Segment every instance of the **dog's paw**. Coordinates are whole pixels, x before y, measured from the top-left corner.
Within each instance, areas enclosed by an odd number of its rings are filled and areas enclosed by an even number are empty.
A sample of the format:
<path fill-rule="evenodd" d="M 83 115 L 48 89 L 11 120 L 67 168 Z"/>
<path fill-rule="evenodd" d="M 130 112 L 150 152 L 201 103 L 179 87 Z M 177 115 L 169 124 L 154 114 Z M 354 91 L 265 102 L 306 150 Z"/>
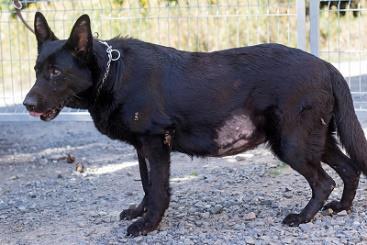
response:
<path fill-rule="evenodd" d="M 308 222 L 302 215 L 298 214 L 291 213 L 286 216 L 282 222 L 284 224 L 289 226 L 294 227 L 298 226 L 303 223 L 307 223 Z"/>
<path fill-rule="evenodd" d="M 341 202 L 337 201 L 331 201 L 330 203 L 326 204 L 323 208 L 323 210 L 332 209 L 333 211 L 333 213 L 338 213 L 344 210 L 349 211 L 350 211 L 352 207 L 348 205 L 343 205 Z"/>
<path fill-rule="evenodd" d="M 140 206 L 130 208 L 123 210 L 120 214 L 120 220 L 131 220 L 141 216 L 144 214 L 144 208 L 139 205 Z"/>
<path fill-rule="evenodd" d="M 127 229 L 127 236 L 130 236 L 135 237 L 141 235 L 145 235 L 150 232 L 156 229 L 159 223 L 160 222 L 154 223 L 148 221 L 144 218 L 140 218 L 129 226 Z"/>

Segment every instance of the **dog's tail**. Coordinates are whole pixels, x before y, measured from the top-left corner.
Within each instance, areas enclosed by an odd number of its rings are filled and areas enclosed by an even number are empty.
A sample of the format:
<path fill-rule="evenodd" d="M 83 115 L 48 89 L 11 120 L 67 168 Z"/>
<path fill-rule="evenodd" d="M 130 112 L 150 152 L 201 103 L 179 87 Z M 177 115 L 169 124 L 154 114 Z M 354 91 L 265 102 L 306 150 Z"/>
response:
<path fill-rule="evenodd" d="M 331 70 L 330 74 L 333 89 L 333 93 L 335 100 L 334 109 L 334 113 L 337 127 L 337 131 L 341 142 L 344 147 L 357 168 L 367 175 L 367 142 L 362 128 L 359 122 L 355 112 L 352 97 L 347 83 L 341 73 L 334 67 L 330 64 Z"/>

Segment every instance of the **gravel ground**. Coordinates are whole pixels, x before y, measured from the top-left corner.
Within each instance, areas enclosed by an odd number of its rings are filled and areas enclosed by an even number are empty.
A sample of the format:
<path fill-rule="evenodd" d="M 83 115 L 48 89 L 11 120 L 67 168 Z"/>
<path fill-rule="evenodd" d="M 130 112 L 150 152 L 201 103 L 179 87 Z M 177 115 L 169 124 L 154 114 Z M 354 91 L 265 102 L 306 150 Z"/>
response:
<path fill-rule="evenodd" d="M 132 221 L 119 221 L 118 216 L 121 210 L 133 204 L 139 203 L 143 196 L 135 153 L 131 147 L 120 142 L 110 140 L 97 132 L 91 122 L 19 122 L 15 123 L 0 123 L 1 130 L 0 137 L 0 244 L 193 244 L 367 244 L 367 182 L 364 176 L 361 181 L 354 204 L 354 210 L 349 214 L 343 212 L 332 217 L 324 212 L 320 212 L 312 223 L 304 224 L 296 229 L 281 225 L 282 220 L 288 213 L 300 211 L 306 204 L 311 194 L 310 189 L 304 179 L 272 156 L 270 152 L 263 147 L 236 156 L 223 158 L 192 159 L 182 154 L 173 154 L 171 172 L 172 201 L 158 230 L 144 237 L 131 238 L 125 237 L 126 228 Z M 341 180 L 330 169 L 325 166 L 328 171 L 339 183 L 329 199 L 339 199 L 342 189 Z M 69 164 L 64 158 L 71 153 L 85 168 L 83 173 L 76 171 L 76 163 Z"/>

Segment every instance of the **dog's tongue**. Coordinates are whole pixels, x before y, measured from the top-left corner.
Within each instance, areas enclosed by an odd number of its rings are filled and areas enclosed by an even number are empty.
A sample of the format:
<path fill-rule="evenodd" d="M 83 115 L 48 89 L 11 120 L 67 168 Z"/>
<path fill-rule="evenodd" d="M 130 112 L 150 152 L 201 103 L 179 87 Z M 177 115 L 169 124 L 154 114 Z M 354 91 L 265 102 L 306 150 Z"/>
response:
<path fill-rule="evenodd" d="M 33 112 L 29 112 L 30 115 L 34 117 L 39 117 L 44 113 Z"/>

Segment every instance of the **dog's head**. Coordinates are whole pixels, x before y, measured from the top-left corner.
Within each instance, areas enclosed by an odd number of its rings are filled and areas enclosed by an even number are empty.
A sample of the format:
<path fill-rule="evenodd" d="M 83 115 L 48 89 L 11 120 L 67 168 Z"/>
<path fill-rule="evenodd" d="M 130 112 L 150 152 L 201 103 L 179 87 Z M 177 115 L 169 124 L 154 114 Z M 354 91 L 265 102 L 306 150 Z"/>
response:
<path fill-rule="evenodd" d="M 90 66 L 90 62 L 92 54 L 93 37 L 92 36 L 89 17 L 86 15 L 81 16 L 76 22 L 73 27 L 70 36 L 67 40 L 58 40 L 50 28 L 44 16 L 40 13 L 36 13 L 35 17 L 34 26 L 38 47 L 38 55 L 35 67 L 36 77 L 36 82 L 27 95 L 23 103 L 32 116 L 40 117 L 42 120 L 47 121 L 54 119 L 59 113 L 64 106 L 77 107 L 76 105 L 85 103 L 81 95 L 93 87 L 92 72 Z M 83 106 L 78 107 L 83 108 Z"/>

